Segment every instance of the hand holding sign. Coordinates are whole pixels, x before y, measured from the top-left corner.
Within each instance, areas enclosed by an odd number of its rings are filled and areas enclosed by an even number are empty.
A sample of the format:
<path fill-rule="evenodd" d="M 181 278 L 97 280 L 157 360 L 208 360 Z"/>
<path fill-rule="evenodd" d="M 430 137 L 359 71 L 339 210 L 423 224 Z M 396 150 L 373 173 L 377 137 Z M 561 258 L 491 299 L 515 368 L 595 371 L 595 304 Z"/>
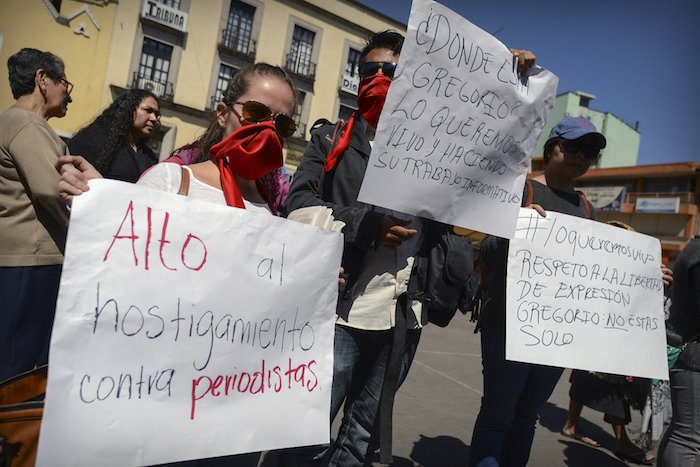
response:
<path fill-rule="evenodd" d="M 515 65 L 525 67 L 535 58 L 529 51 L 517 51 L 517 57 L 501 43 L 440 4 L 426 0 L 416 0 L 413 4 L 409 25 L 400 60 L 381 115 L 369 163 L 358 200 L 402 212 L 512 238 L 530 156 L 554 102 L 557 78 L 542 68 L 531 68 L 525 78 L 519 76 Z"/>
<path fill-rule="evenodd" d="M 661 251 L 658 239 L 600 223 L 549 211 L 545 219 L 531 209 L 521 209 L 515 238 L 510 241 L 507 272 L 506 359 L 608 373 L 663 379 L 669 378 L 665 349 L 666 343 L 663 306 L 663 277 L 661 273 Z"/>

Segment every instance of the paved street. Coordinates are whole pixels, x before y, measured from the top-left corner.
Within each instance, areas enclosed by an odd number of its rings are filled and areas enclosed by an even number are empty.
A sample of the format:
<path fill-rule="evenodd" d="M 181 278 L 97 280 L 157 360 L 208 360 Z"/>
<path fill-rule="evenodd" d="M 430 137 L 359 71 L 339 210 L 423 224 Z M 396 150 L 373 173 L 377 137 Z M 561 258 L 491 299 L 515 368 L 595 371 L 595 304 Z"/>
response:
<path fill-rule="evenodd" d="M 397 395 L 394 420 L 394 465 L 398 467 L 419 466 L 432 467 L 466 466 L 473 426 L 479 409 L 482 386 L 479 336 L 473 333 L 474 325 L 464 316 L 458 315 L 446 329 L 429 326 L 425 330 L 409 377 Z M 581 420 L 581 429 L 602 444 L 602 448 L 592 448 L 563 437 L 559 433 L 564 421 L 568 405 L 569 371 L 565 371 L 554 393 L 547 404 L 537 427 L 530 462 L 531 466 L 611 467 L 625 465 L 612 454 L 614 442 L 610 426 L 604 423 L 602 414 L 584 408 Z M 635 439 L 640 425 L 640 415 L 633 412 L 633 420 L 628 427 L 630 438 Z"/>
<path fill-rule="evenodd" d="M 457 315 L 450 325 L 443 329 L 432 325 L 425 328 L 411 372 L 397 395 L 394 416 L 394 467 L 440 467 L 465 466 L 468 458 L 473 425 L 479 409 L 482 386 L 479 336 L 473 333 L 474 323 L 470 323 L 467 316 Z M 610 425 L 603 423 L 603 414 L 584 408 L 580 425 L 582 430 L 601 443 L 601 447 L 593 448 L 563 437 L 559 433 L 564 422 L 568 406 L 569 370 L 566 370 L 547 404 L 537 425 L 529 466 L 616 467 L 627 465 L 613 454 L 614 442 Z M 632 411 L 632 421 L 626 428 L 631 439 L 637 439 L 640 423 L 640 413 Z M 336 434 L 339 420 L 333 425 Z M 374 466 L 382 465 L 375 461 Z"/>
<path fill-rule="evenodd" d="M 465 466 L 468 457 L 473 425 L 479 409 L 482 386 L 479 335 L 473 333 L 474 323 L 470 323 L 467 316 L 458 315 L 446 329 L 428 326 L 425 330 L 409 377 L 397 395 L 394 419 L 394 467 L 420 466 L 429 467 Z M 603 445 L 599 448 L 593 448 L 563 437 L 559 433 L 564 422 L 568 405 L 569 373 L 567 369 L 548 403 L 537 426 L 530 462 L 530 466 L 612 467 L 626 465 L 612 454 L 614 440 L 610 426 L 604 423 L 602 414 L 584 408 L 580 428 Z M 631 439 L 637 438 L 640 423 L 640 415 L 633 412 L 633 420 L 627 428 Z"/>

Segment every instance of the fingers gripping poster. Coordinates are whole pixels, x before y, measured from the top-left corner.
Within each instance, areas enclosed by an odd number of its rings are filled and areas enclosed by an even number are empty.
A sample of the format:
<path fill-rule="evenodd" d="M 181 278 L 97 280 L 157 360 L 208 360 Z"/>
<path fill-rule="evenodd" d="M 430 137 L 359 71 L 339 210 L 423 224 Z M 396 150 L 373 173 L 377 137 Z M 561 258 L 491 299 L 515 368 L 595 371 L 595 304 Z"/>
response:
<path fill-rule="evenodd" d="M 95 180 L 88 192 L 75 198 L 51 344 L 47 396 L 38 452 L 38 465 L 147 465 L 328 442 L 334 325 L 342 235 L 268 215 L 217 205 L 112 180 Z"/>
<path fill-rule="evenodd" d="M 516 237 L 510 242 L 507 271 L 506 359 L 628 376 L 668 379 L 661 265 L 661 247 L 658 239 L 602 223 L 548 211 L 545 219 L 532 209 L 522 208 L 518 219 Z"/>
<path fill-rule="evenodd" d="M 399 63 L 381 114 L 370 158 L 359 196 L 360 201 L 512 239 L 526 175 L 534 148 L 554 103 L 558 78 L 550 72 L 533 66 L 525 77 L 518 75 L 513 55 L 504 44 L 439 3 L 426 0 L 414 0 Z M 508 44 L 512 47 L 527 48 L 527 44 Z"/>

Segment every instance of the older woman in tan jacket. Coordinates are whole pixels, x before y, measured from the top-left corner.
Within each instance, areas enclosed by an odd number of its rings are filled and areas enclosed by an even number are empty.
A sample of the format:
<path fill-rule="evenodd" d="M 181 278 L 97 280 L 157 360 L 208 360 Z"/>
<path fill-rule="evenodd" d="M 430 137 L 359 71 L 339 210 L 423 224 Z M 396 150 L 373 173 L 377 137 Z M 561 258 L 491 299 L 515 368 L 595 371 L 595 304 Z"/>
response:
<path fill-rule="evenodd" d="M 64 203 L 58 198 L 57 187 L 59 176 L 55 166 L 59 156 L 69 154 L 66 145 L 47 123 L 48 118 L 65 116 L 73 85 L 66 79 L 63 61 L 51 53 L 25 48 L 8 59 L 9 82 L 16 102 L 0 116 L 0 294 L 3 302 L 0 311 L 0 381 L 47 362 L 50 336 L 58 290 L 68 218 Z"/>

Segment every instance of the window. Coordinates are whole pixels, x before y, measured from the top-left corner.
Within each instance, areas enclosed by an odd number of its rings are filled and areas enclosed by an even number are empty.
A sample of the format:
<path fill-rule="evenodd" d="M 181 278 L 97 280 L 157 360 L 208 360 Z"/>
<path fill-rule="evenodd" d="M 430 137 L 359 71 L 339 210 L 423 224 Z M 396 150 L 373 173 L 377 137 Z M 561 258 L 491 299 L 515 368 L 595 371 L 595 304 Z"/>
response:
<path fill-rule="evenodd" d="M 225 91 L 229 84 L 232 77 L 237 70 L 230 66 L 226 65 L 222 63 L 219 70 L 213 102 L 214 104 L 222 99 Z"/>
<path fill-rule="evenodd" d="M 173 47 L 146 37 L 145 36 L 139 66 L 137 87 L 141 89 L 146 89 L 161 97 L 165 95 L 168 84 L 169 69 L 172 55 Z"/>
<path fill-rule="evenodd" d="M 245 54 L 249 53 L 251 49 L 251 43 L 253 24 L 255 13 L 255 7 L 240 1 L 232 0 L 226 28 L 223 35 L 223 42 L 226 47 Z"/>
<path fill-rule="evenodd" d="M 315 76 L 315 64 L 311 62 L 312 56 L 315 33 L 302 27 L 295 25 L 290 50 L 290 52 L 287 57 L 287 68 L 293 73 L 304 76 L 311 77 Z"/>
<path fill-rule="evenodd" d="M 297 91 L 297 96 L 296 105 L 294 113 L 293 118 L 297 125 L 297 130 L 293 136 L 300 138 L 304 138 L 305 133 L 306 129 L 305 125 L 302 121 L 306 96 L 306 92 L 302 91 Z"/>
<path fill-rule="evenodd" d="M 348 54 L 346 66 L 345 73 L 351 76 L 359 76 L 359 61 L 362 53 L 354 49 L 350 48 Z"/>
<path fill-rule="evenodd" d="M 360 78 L 359 77 L 359 64 L 361 53 L 355 49 L 349 48 L 345 70 L 342 79 L 341 90 L 350 94 L 357 95 L 358 91 Z"/>

